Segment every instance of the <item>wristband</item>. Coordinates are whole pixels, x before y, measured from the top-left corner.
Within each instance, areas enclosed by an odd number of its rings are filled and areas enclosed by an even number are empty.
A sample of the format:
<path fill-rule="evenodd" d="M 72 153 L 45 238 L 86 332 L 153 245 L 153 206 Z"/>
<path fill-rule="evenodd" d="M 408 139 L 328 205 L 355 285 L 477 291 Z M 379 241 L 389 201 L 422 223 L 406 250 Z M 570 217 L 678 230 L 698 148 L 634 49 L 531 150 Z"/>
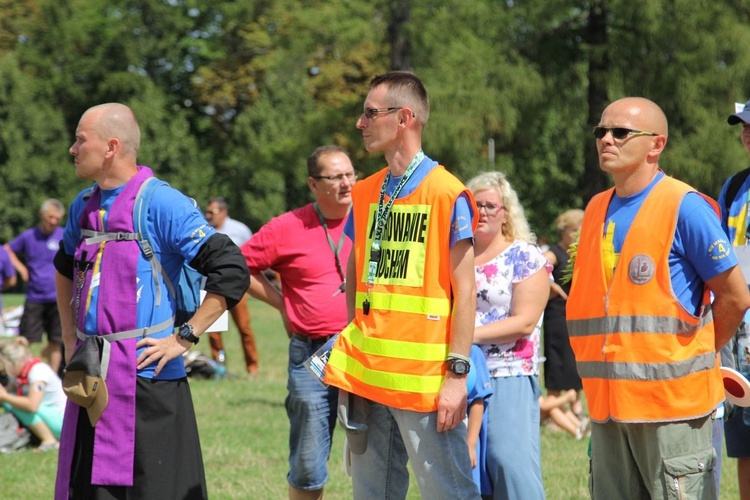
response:
<path fill-rule="evenodd" d="M 451 358 L 455 359 L 459 359 L 469 363 L 471 362 L 470 358 L 466 356 L 452 352 L 449 352 L 447 358 L 445 359 L 451 359 Z"/>

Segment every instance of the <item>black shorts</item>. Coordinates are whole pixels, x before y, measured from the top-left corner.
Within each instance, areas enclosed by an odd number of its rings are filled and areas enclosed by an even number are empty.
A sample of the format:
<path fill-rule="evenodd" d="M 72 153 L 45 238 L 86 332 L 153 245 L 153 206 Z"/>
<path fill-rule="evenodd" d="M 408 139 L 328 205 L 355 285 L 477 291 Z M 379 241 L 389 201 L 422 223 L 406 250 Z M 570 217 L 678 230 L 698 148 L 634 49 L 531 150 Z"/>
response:
<path fill-rule="evenodd" d="M 24 305 L 24 308 L 19 327 L 20 335 L 24 337 L 31 343 L 41 342 L 43 338 L 43 334 L 45 331 L 49 342 L 62 345 L 62 332 L 59 314 L 56 302 L 49 302 L 39 303 L 26 301 Z"/>
<path fill-rule="evenodd" d="M 729 419 L 725 419 L 724 426 L 724 430 L 726 445 L 727 456 L 731 458 L 745 458 L 750 457 L 750 426 L 746 425 L 743 420 L 743 407 L 736 407 L 733 416 Z"/>
<path fill-rule="evenodd" d="M 137 377 L 136 396 L 134 478 L 133 487 L 91 485 L 91 478 L 94 432 L 85 410 L 80 410 L 72 464 L 69 498 L 74 499 L 175 499 L 207 499 L 206 482 L 194 409 L 187 379 L 160 381 Z"/>

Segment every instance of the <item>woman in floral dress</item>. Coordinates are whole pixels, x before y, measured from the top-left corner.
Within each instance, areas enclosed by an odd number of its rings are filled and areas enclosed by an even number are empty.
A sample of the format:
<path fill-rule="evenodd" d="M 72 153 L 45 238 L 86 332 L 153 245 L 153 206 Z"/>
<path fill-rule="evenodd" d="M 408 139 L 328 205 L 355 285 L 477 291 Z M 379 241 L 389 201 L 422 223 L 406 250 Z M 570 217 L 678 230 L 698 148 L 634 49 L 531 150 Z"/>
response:
<path fill-rule="evenodd" d="M 495 499 L 544 499 L 541 470 L 539 426 L 540 414 L 538 399 L 541 393 L 538 377 L 540 334 L 543 312 L 549 295 L 551 267 L 536 243 L 515 192 L 501 173 L 491 172 L 479 175 L 466 184 L 474 194 L 479 211 L 479 222 L 475 235 L 475 271 L 477 290 L 477 304 L 474 340 L 484 351 L 495 395 L 489 400 L 488 414 L 489 418 L 487 461 L 486 466 L 493 483 Z"/>

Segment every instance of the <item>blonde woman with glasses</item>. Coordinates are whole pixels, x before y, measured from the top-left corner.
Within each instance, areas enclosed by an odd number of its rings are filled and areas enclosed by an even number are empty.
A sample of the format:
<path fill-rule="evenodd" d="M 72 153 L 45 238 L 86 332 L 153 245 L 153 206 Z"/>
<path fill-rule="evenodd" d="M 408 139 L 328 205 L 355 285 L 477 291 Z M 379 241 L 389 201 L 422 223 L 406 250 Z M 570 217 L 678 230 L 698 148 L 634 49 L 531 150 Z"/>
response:
<path fill-rule="evenodd" d="M 550 290 L 549 264 L 537 245 L 516 194 L 503 174 L 496 172 L 482 173 L 468 182 L 467 186 L 474 194 L 479 212 L 479 222 L 475 235 L 475 274 L 477 290 L 474 341 L 484 351 L 494 391 L 488 407 L 489 424 L 485 467 L 492 481 L 494 499 L 543 499 L 544 495 L 541 472 L 539 428 L 540 417 L 538 372 L 541 318 Z"/>

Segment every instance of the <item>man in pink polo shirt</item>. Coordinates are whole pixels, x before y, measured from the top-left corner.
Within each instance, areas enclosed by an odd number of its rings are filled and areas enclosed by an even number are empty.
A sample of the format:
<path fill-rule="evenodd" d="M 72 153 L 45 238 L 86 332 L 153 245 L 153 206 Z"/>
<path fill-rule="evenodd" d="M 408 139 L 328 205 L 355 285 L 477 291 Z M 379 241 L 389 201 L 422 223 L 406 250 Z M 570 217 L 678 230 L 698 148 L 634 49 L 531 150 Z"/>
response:
<path fill-rule="evenodd" d="M 338 390 L 332 387 L 324 388 L 303 363 L 331 337 L 342 330 L 348 324 L 344 290 L 345 266 L 351 250 L 351 241 L 344 236 L 343 230 L 351 203 L 351 189 L 356 181 L 357 175 L 346 152 L 336 146 L 323 146 L 315 150 L 308 160 L 308 184 L 316 201 L 272 219 L 256 233 L 241 248 L 252 277 L 249 293 L 279 310 L 289 339 L 288 394 L 285 403 L 291 426 L 288 482 L 290 499 L 321 499 L 328 478 L 327 464 L 336 417 Z M 271 267 L 280 275 L 281 291 L 275 288 L 261 272 Z"/>

